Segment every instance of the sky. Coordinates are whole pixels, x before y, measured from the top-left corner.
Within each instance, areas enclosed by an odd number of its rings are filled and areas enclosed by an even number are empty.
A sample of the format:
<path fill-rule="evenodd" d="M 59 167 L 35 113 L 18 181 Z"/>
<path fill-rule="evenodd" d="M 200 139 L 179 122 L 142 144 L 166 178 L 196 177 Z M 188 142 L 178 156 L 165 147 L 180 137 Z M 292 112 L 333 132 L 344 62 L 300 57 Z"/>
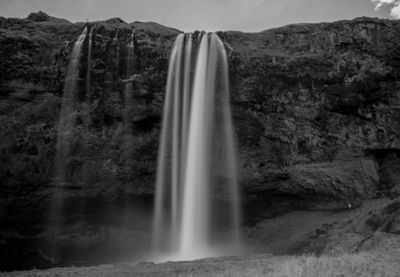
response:
<path fill-rule="evenodd" d="M 215 31 L 220 30 L 234 30 L 254 32 L 294 23 L 328 22 L 343 19 L 350 19 L 361 16 L 400 19 L 400 0 L 0 0 L 0 16 L 24 18 L 31 12 L 40 10 L 54 16 L 67 19 L 73 22 L 103 20 L 118 16 L 127 22 L 140 21 L 152 21 L 187 32 L 197 30 Z"/>

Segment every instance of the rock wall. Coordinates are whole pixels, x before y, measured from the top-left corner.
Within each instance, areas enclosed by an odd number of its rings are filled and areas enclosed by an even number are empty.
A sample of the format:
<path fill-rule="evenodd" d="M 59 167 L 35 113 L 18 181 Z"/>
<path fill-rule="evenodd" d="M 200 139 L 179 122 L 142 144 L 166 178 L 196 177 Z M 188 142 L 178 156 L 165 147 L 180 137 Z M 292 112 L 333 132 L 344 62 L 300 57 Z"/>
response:
<path fill-rule="evenodd" d="M 364 18 L 330 23 L 291 25 L 258 33 L 218 32 L 225 43 L 229 55 L 232 101 L 239 157 L 241 183 L 246 219 L 245 224 L 250 224 L 264 217 L 267 209 L 270 216 L 297 209 L 339 209 L 357 206 L 366 199 L 399 194 L 400 164 L 400 21 Z M 94 28 L 89 89 L 86 89 L 88 40 L 84 41 L 79 88 L 79 101 L 73 145 L 68 163 L 69 179 L 67 209 L 72 209 L 82 198 L 97 204 L 97 199 L 120 202 L 136 196 L 151 197 L 155 181 L 157 149 L 169 54 L 174 40 L 179 31 L 153 23 L 126 23 L 117 18 L 87 25 Z M 54 161 L 58 122 L 66 70 L 73 43 L 84 27 L 84 23 L 74 24 L 42 14 L 32 14 L 26 19 L 0 18 L 0 181 L 0 239 L 8 250 L 10 238 L 38 238 L 44 231 L 46 213 L 54 187 Z M 135 33 L 134 77 L 126 75 L 127 49 L 133 29 Z M 123 81 L 128 78 L 135 78 L 129 110 L 124 107 Z M 124 112 L 129 114 L 129 121 L 133 127 L 129 135 L 123 131 Z"/>
<path fill-rule="evenodd" d="M 243 186 L 249 190 L 267 190 L 273 193 L 294 194 L 307 196 L 322 196 L 349 201 L 398 192 L 397 172 L 399 142 L 399 112 L 398 108 L 400 88 L 399 77 L 399 21 L 359 18 L 351 21 L 341 21 L 333 23 L 292 25 L 255 34 L 249 34 L 236 32 L 220 33 L 230 50 L 232 93 L 242 166 Z"/>

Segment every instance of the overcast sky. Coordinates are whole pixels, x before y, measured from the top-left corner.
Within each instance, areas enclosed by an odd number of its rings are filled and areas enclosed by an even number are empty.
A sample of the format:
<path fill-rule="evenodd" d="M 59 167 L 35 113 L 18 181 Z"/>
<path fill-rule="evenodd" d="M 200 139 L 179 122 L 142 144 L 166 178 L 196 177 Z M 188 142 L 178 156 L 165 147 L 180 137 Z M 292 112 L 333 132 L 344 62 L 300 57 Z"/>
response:
<path fill-rule="evenodd" d="M 11 17 L 26 17 L 30 12 L 40 10 L 57 17 L 65 18 L 73 22 L 81 21 L 107 19 L 113 17 L 119 17 L 128 22 L 137 21 L 154 21 L 164 25 L 185 31 L 204 30 L 208 31 L 225 30 L 259 31 L 292 23 L 331 21 L 342 19 L 349 19 L 360 16 L 366 16 L 386 18 L 400 18 L 400 0 L 0 0 L 0 16 Z"/>

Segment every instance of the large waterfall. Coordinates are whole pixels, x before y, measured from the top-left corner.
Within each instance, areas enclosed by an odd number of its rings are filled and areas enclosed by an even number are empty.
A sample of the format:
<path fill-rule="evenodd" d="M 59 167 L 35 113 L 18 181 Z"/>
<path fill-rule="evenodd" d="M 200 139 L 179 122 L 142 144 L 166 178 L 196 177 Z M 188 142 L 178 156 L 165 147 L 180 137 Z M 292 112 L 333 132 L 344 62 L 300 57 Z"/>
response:
<path fill-rule="evenodd" d="M 159 153 L 156 189 L 153 242 L 156 253 L 165 254 L 170 258 L 180 260 L 195 259 L 210 256 L 223 255 L 228 244 L 232 254 L 232 247 L 237 249 L 239 242 L 239 227 L 240 209 L 234 146 L 234 136 L 229 99 L 228 64 L 224 45 L 216 34 L 201 33 L 196 37 L 192 34 L 181 34 L 177 37 L 170 59 L 167 88 Z"/>
<path fill-rule="evenodd" d="M 50 234 L 55 240 L 57 235 L 59 235 L 62 225 L 63 191 L 68 182 L 68 165 L 70 157 L 70 145 L 73 138 L 73 130 L 77 115 L 76 111 L 78 84 L 80 76 L 80 70 L 79 70 L 82 53 L 83 44 L 87 36 L 88 29 L 85 27 L 82 33 L 74 44 L 66 75 L 62 104 L 58 128 L 58 134 L 56 148 L 55 171 L 55 184 L 50 211 L 50 219 L 49 226 Z M 56 260 L 60 257 L 53 240 L 51 243 L 50 256 Z"/>

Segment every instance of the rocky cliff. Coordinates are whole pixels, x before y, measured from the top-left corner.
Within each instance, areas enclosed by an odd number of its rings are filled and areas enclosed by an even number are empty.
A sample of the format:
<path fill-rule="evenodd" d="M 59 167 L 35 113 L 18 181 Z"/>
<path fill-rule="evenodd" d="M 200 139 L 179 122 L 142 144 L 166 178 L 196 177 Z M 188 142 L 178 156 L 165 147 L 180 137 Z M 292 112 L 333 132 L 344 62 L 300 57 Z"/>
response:
<path fill-rule="evenodd" d="M 218 32 L 229 53 L 231 92 L 246 225 L 251 225 L 266 217 L 272 217 L 289 211 L 303 209 L 346 209 L 359 206 L 364 200 L 383 197 L 396 197 L 400 192 L 400 21 L 366 18 L 331 23 L 291 25 L 258 33 Z M 94 29 L 90 64 L 82 61 L 79 85 L 79 105 L 68 167 L 68 192 L 65 196 L 67 213 L 72 223 L 83 214 L 82 210 L 106 210 L 105 206 L 121 204 L 114 214 L 107 214 L 108 220 L 120 212 L 133 198 L 150 209 L 155 177 L 158 139 L 169 55 L 174 39 L 180 31 L 152 23 L 126 23 L 117 18 L 101 22 L 73 24 L 38 12 L 25 19 L 0 18 L 0 180 L 0 248 L 6 249 L 11 257 L 22 254 L 11 250 L 17 245 L 36 244 L 32 241 L 44 236 L 46 213 L 54 186 L 54 159 L 59 115 L 66 71 L 73 43 L 86 25 Z M 133 29 L 135 35 L 134 84 L 128 115 L 133 128 L 129 135 L 123 132 L 124 109 L 123 80 L 127 78 L 127 49 Z M 89 225 L 104 226 L 104 221 L 85 218 Z M 88 59 L 88 43 L 86 39 L 83 49 L 83 61 Z M 24 253 L 28 260 L 37 255 Z M 131 147 L 125 148 L 126 139 Z"/>

